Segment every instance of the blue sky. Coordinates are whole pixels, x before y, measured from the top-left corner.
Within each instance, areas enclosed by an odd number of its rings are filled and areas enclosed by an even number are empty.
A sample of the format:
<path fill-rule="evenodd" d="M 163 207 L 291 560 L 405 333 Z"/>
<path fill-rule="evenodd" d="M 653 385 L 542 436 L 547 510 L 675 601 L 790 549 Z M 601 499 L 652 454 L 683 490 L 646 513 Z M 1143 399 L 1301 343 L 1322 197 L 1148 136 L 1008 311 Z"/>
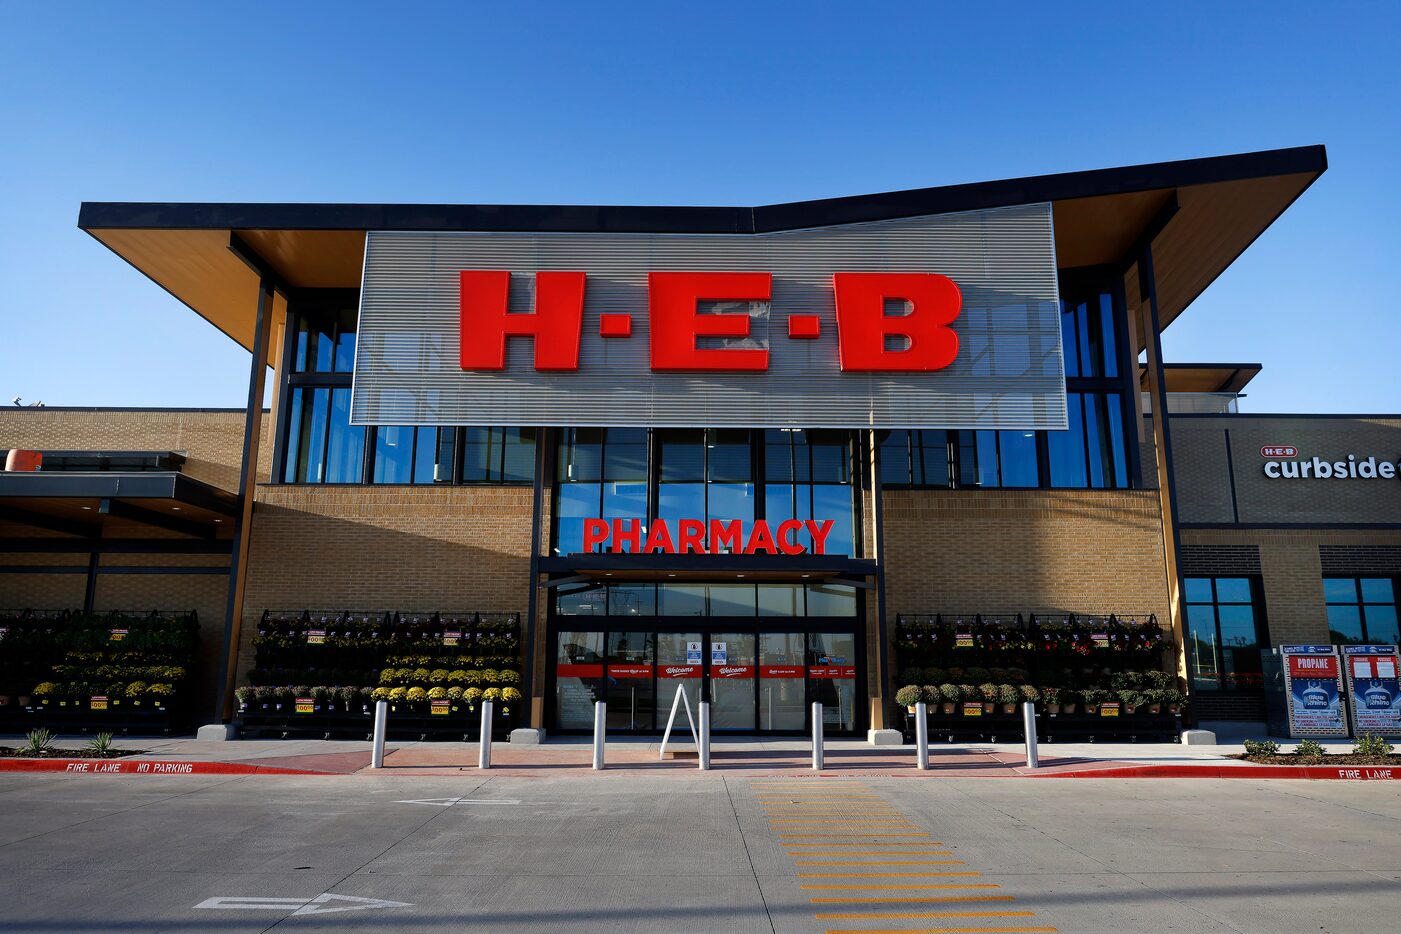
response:
<path fill-rule="evenodd" d="M 81 200 L 750 204 L 796 200 L 1322 143 L 1329 148 L 1330 171 L 1165 333 L 1168 360 L 1261 361 L 1246 411 L 1398 412 L 1398 396 L 1401 176 L 1401 69 L 1393 42 L 1401 31 L 1401 4 L 1164 4 L 1144 15 L 1123 4 L 996 4 L 725 4 L 47 4 L 11 2 L 0 9 L 0 360 L 0 395 L 63 405 L 241 405 L 248 359 L 235 345 L 74 227 Z"/>

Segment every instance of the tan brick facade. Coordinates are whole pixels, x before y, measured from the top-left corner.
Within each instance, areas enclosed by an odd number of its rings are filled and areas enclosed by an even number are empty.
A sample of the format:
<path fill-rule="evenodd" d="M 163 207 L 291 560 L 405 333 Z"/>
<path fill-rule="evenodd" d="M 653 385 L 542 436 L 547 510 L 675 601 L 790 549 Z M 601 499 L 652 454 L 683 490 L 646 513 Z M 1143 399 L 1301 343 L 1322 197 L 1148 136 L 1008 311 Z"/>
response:
<path fill-rule="evenodd" d="M 512 486 L 263 486 L 258 488 L 246 592 L 240 674 L 251 665 L 251 641 L 256 621 L 265 609 L 353 609 L 358 610 L 526 612 L 529 591 L 531 487 Z"/>
<path fill-rule="evenodd" d="M 885 572 L 889 617 L 902 613 L 1065 613 L 1154 613 L 1164 622 L 1167 618 L 1167 592 L 1157 494 L 1150 491 L 888 491 L 884 494 Z"/>

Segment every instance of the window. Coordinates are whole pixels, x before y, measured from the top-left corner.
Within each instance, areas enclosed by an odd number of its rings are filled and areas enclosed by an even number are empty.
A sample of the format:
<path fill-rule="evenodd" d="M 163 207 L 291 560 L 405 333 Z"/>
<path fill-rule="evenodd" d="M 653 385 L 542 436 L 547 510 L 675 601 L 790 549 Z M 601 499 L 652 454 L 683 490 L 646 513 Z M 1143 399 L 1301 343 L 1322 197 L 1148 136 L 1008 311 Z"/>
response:
<path fill-rule="evenodd" d="M 1194 688 L 1201 690 L 1260 690 L 1263 684 L 1260 651 L 1267 642 L 1256 605 L 1256 584 L 1252 578 L 1185 578 L 1183 582 L 1187 608 L 1189 670 Z"/>
<path fill-rule="evenodd" d="M 772 527 L 785 520 L 834 520 L 825 542 L 825 554 L 856 555 L 855 532 L 853 522 L 853 481 L 851 436 L 849 432 L 836 430 L 769 430 L 764 432 L 764 517 Z M 811 549 L 811 535 L 804 530 L 795 537 Z"/>
<path fill-rule="evenodd" d="M 349 424 L 349 388 L 294 388 L 288 417 L 287 456 L 284 481 L 300 483 L 360 483 L 364 474 L 365 428 Z"/>
<path fill-rule="evenodd" d="M 452 461 L 455 430 L 451 428 L 392 426 L 382 426 L 374 430 L 372 460 L 372 482 L 386 484 L 430 484 L 451 482 Z"/>
<path fill-rule="evenodd" d="M 1050 485 L 1054 487 L 1119 488 L 1128 486 L 1123 416 L 1120 393 L 1071 393 L 1067 394 L 1068 416 L 1068 430 L 1046 432 Z"/>
<path fill-rule="evenodd" d="M 1323 582 L 1330 635 L 1333 644 L 1358 644 L 1369 643 L 1396 644 L 1401 636 L 1399 632 L 1394 579 L 1385 577 L 1365 577 L 1361 578 L 1325 578 Z"/>
<path fill-rule="evenodd" d="M 1099 291 L 1083 299 L 1066 299 L 1061 302 L 1062 322 L 1062 339 L 1066 377 L 1115 378 L 1119 375 L 1119 351 L 1113 295 L 1106 291 Z"/>
<path fill-rule="evenodd" d="M 760 584 L 728 583 L 612 583 L 604 584 L 566 584 L 558 588 L 555 602 L 556 614 L 561 616 L 664 617 L 826 617 L 853 618 L 858 615 L 858 598 L 855 586 L 835 583 L 809 584 L 766 583 Z"/>
<path fill-rule="evenodd" d="M 893 430 L 879 433 L 881 481 L 883 485 L 934 488 L 950 488 L 953 484 L 954 468 L 953 447 L 949 432 L 941 430 Z"/>
<path fill-rule="evenodd" d="M 554 554 L 571 554 L 581 548 L 584 518 L 647 519 L 648 438 L 646 429 L 573 428 L 561 430 L 557 451 L 556 488 L 553 546 Z"/>
<path fill-rule="evenodd" d="M 533 483 L 537 428 L 469 427 L 463 429 L 463 447 L 460 476 L 461 483 L 499 483 L 516 484 Z"/>
<path fill-rule="evenodd" d="M 295 317 L 297 328 L 293 348 L 292 371 L 298 373 L 352 373 L 354 363 L 357 313 L 354 307 L 332 309 L 318 308 L 302 309 Z"/>

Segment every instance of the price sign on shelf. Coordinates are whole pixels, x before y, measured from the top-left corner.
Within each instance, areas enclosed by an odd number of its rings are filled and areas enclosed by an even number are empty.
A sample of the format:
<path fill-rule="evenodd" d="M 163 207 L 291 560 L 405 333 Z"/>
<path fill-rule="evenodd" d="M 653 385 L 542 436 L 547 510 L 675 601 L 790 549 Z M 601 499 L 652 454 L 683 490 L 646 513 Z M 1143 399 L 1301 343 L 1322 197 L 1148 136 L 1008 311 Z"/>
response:
<path fill-rule="evenodd" d="M 449 630 L 443 632 L 442 640 L 442 644 L 446 646 L 454 646 L 458 645 L 462 637 L 462 632 L 455 630 Z"/>
<path fill-rule="evenodd" d="M 1120 704 L 1117 702 L 1107 702 L 1100 705 L 1100 715 L 1103 717 L 1116 717 L 1120 716 Z"/>
<path fill-rule="evenodd" d="M 1110 645 L 1109 634 L 1101 633 L 1091 635 L 1091 640 L 1094 648 L 1101 649 L 1108 649 Z"/>
<path fill-rule="evenodd" d="M 430 715 L 437 716 L 444 716 L 449 714 L 449 701 L 445 699 L 433 699 L 430 703 Z"/>
<path fill-rule="evenodd" d="M 114 642 L 119 642 L 123 641 L 130 630 L 123 628 L 109 629 L 109 641 Z"/>
<path fill-rule="evenodd" d="M 315 705 L 312 698 L 299 697 L 295 699 L 295 712 L 298 714 L 310 714 L 314 712 Z"/>
<path fill-rule="evenodd" d="M 969 633 L 957 633 L 955 637 L 955 648 L 971 648 L 975 645 L 972 633 Z"/>
<path fill-rule="evenodd" d="M 308 644 L 324 644 L 326 639 L 326 630 L 322 629 L 311 629 L 307 631 L 306 640 Z"/>
<path fill-rule="evenodd" d="M 95 710 L 104 710 L 108 709 L 108 698 L 105 696 L 92 696 L 90 699 L 90 709 Z"/>

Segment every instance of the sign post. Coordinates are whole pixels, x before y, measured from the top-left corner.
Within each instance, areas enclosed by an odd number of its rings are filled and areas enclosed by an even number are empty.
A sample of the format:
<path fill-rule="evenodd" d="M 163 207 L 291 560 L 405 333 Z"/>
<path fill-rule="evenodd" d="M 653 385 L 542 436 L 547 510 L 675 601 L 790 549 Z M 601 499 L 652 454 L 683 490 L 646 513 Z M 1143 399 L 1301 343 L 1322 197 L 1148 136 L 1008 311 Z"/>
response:
<path fill-rule="evenodd" d="M 1352 645 L 1343 647 L 1353 731 L 1358 736 L 1367 733 L 1383 736 L 1401 736 L 1401 685 L 1398 681 L 1398 651 L 1396 645 Z"/>
<path fill-rule="evenodd" d="M 483 701 L 482 705 L 479 747 L 479 769 L 489 769 L 491 765 L 492 731 L 492 715 L 493 701 Z"/>
<path fill-rule="evenodd" d="M 1279 651 L 1284 660 L 1285 691 L 1288 710 L 1289 736 L 1313 736 L 1346 737 L 1349 732 L 1348 723 L 1343 711 L 1343 679 L 1336 647 L 1331 645 L 1282 645 Z"/>

